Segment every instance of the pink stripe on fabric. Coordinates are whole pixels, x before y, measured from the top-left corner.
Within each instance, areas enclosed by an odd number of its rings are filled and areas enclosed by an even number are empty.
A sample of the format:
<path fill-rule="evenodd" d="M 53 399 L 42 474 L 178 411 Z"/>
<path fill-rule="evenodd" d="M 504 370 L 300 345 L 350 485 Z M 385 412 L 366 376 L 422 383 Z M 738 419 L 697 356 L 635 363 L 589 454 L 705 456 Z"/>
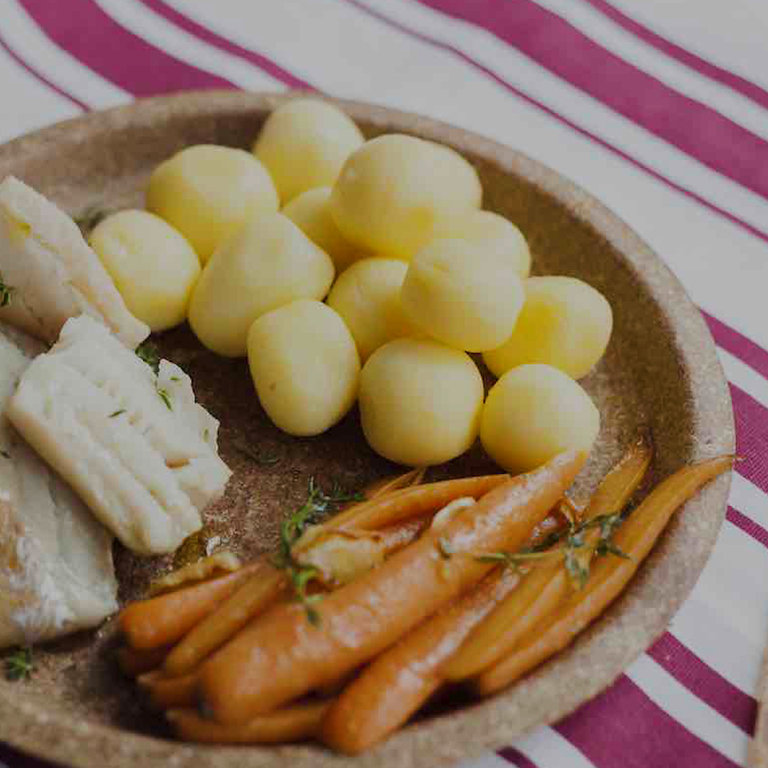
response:
<path fill-rule="evenodd" d="M 734 768 L 736 764 L 690 732 L 647 697 L 643 691 L 627 677 L 622 675 L 613 686 L 556 725 L 555 729 L 599 768 L 670 768 L 674 766 L 691 766 L 697 768 Z"/>
<path fill-rule="evenodd" d="M 518 750 L 512 747 L 508 747 L 499 751 L 499 755 L 506 760 L 519 768 L 537 768 L 536 764 L 529 759 Z"/>
<path fill-rule="evenodd" d="M 734 508 L 729 506 L 727 510 L 726 517 L 729 522 L 734 525 L 767 548 L 768 548 L 768 531 L 753 520 Z"/>
<path fill-rule="evenodd" d="M 754 698 L 743 692 L 714 670 L 670 633 L 666 632 L 646 653 L 690 691 L 720 714 L 749 735 L 753 733 L 757 706 Z"/>
<path fill-rule="evenodd" d="M 454 46 L 422 33 L 388 17 L 376 10 L 371 9 L 359 0 L 343 0 L 361 11 L 406 35 L 433 47 L 450 53 L 482 73 L 517 97 L 581 135 L 624 160 L 666 186 L 680 193 L 760 239 L 768 244 L 768 233 L 743 220 L 726 210 L 712 203 L 705 198 L 670 179 L 635 158 L 626 152 L 579 125 L 516 87 L 489 68 L 477 61 Z"/>
<path fill-rule="evenodd" d="M 90 107 L 46 78 L 45 76 L 30 65 L 23 59 L 6 43 L 4 39 L 0 35 L 0 47 L 23 69 L 44 85 L 72 103 L 80 109 L 84 111 L 90 111 Z"/>
<path fill-rule="evenodd" d="M 710 331 L 718 346 L 729 352 L 768 380 L 768 351 L 737 331 L 716 318 L 702 311 L 703 316 L 709 327 Z"/>
<path fill-rule="evenodd" d="M 753 82 L 711 63 L 691 52 L 659 35 L 616 8 L 605 0 L 583 0 L 591 5 L 628 31 L 659 50 L 705 76 L 731 88 L 764 107 L 768 108 L 768 92 Z"/>
<path fill-rule="evenodd" d="M 143 4 L 180 28 L 213 46 L 242 58 L 293 89 L 313 90 L 312 86 L 307 82 L 294 75 L 260 53 L 245 48 L 217 34 L 208 28 L 198 23 L 161 0 L 138 0 Z"/>
<path fill-rule="evenodd" d="M 187 89 L 235 88 L 228 80 L 203 71 L 174 58 L 122 27 L 91 0 L 69 0 L 62 2 L 47 0 L 18 0 L 50 39 L 103 77 L 136 96 L 147 96 Z"/>
<path fill-rule="evenodd" d="M 417 0 L 422 4 L 448 15 L 486 29 L 553 73 L 707 166 L 768 199 L 768 142 L 707 106 L 671 88 L 602 47 L 560 17 L 530 0 L 503 2 L 496 0 Z"/>
<path fill-rule="evenodd" d="M 736 451 L 741 460 L 735 464 L 735 470 L 763 491 L 768 494 L 768 427 L 768 409 L 731 382 L 730 389 L 733 403 L 736 428 Z"/>

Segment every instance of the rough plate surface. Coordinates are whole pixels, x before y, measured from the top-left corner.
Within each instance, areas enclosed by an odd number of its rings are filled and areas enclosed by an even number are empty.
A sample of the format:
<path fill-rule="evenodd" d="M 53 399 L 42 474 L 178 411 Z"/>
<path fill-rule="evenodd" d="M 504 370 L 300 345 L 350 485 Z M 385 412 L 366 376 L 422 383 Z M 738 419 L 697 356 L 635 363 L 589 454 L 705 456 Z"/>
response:
<path fill-rule="evenodd" d="M 607 295 L 615 312 L 615 332 L 606 357 L 584 383 L 601 408 L 604 428 L 579 488 L 586 493 L 642 427 L 649 427 L 655 444 L 654 481 L 690 461 L 733 450 L 733 424 L 728 390 L 705 324 L 674 276 L 639 238 L 608 209 L 563 177 L 510 148 L 431 120 L 360 103 L 340 102 L 370 137 L 383 132 L 406 132 L 453 145 L 476 165 L 485 186 L 485 207 L 506 215 L 520 226 L 532 245 L 536 272 L 577 275 Z M 609 685 L 662 631 L 693 586 L 712 547 L 723 518 L 730 478 L 724 475 L 681 510 L 623 597 L 569 649 L 504 693 L 484 702 L 456 701 L 445 703 L 370 753 L 356 759 L 354 765 L 411 767 L 444 764 L 507 744 L 536 725 L 556 721 Z M 12 684 L 0 680 L 0 739 L 30 752 L 77 767 L 179 766 L 229 768 L 342 766 L 351 762 L 312 745 L 271 748 L 203 748 L 171 742 L 158 717 L 147 713 L 111 661 L 115 640 L 112 622 L 100 629 L 58 642 L 36 653 L 38 669 L 30 682 Z M 0 146 L 0 178 L 14 173 L 75 215 L 92 205 L 114 209 L 142 204 L 142 189 L 153 167 L 178 149 L 197 142 L 249 147 L 267 113 L 287 96 L 210 92 L 153 99 L 61 124 Z M 292 439 L 269 424 L 253 393 L 245 362 L 219 359 L 204 351 L 185 328 L 158 338 L 163 353 L 191 373 L 199 399 L 223 422 L 220 437 L 223 456 L 236 473 L 223 500 L 208 512 L 205 533 L 248 557 L 271 546 L 283 512 L 303 497 L 309 475 L 353 488 L 396 470 L 365 447 L 355 413 L 320 439 Z M 140 596 L 153 575 L 169 569 L 170 559 L 140 560 L 116 549 L 122 600 Z M 493 469 L 478 449 L 433 473 L 434 477 Z M 243 443 L 279 462 L 258 464 L 241 453 Z"/>

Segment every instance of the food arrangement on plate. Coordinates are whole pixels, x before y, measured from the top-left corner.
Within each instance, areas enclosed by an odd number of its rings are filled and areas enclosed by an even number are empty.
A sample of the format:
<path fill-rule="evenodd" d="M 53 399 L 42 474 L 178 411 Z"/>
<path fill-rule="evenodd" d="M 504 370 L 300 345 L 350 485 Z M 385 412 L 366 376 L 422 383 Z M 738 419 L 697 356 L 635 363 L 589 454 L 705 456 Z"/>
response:
<path fill-rule="evenodd" d="M 587 495 L 572 488 L 601 432 L 601 413 L 579 381 L 593 370 L 608 347 L 614 323 L 611 305 L 597 288 L 571 275 L 531 275 L 532 255 L 522 231 L 502 215 L 482 209 L 483 189 L 475 166 L 450 147 L 407 134 L 389 133 L 367 140 L 351 118 L 331 103 L 298 97 L 271 112 L 249 151 L 204 143 L 183 148 L 155 167 L 146 185 L 146 209 L 121 210 L 76 222 L 14 176 L 0 182 L 0 347 L 6 362 L 0 380 L 3 497 L 0 501 L 0 646 L 22 648 L 97 625 L 114 614 L 121 641 L 113 656 L 147 706 L 183 741 L 226 744 L 268 744 L 315 740 L 341 753 L 357 754 L 383 741 L 438 696 L 458 691 L 475 698 L 496 695 L 573 642 L 621 594 L 677 509 L 733 463 L 725 454 L 684 466 L 648 489 L 654 446 L 645 430 L 624 446 L 622 456 Z M 218 454 L 219 421 L 196 400 L 194 382 L 178 364 L 156 357 L 146 339 L 187 322 L 202 347 L 224 359 L 246 358 L 253 388 L 248 408 L 263 411 L 276 428 L 307 445 L 357 410 L 367 449 L 410 471 L 391 470 L 363 488 L 325 489 L 310 476 L 306 501 L 284 516 L 276 549 L 245 560 L 224 548 L 196 547 L 207 514 L 237 477 Z M 139 559 L 189 551 L 139 598 L 118 604 L 112 537 Z M 478 444 L 497 471 L 445 479 L 431 477 Z M 29 672 L 29 650 L 8 657 L 17 678 Z"/>

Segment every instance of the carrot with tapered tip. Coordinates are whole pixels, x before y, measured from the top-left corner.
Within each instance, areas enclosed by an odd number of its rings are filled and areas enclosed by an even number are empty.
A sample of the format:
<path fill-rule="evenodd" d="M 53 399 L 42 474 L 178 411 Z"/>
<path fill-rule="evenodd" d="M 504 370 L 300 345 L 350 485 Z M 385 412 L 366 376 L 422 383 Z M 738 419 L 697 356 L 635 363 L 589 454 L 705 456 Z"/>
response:
<path fill-rule="evenodd" d="M 328 521 L 329 528 L 340 528 L 353 521 L 356 528 L 375 529 L 385 525 L 391 525 L 427 512 L 436 511 L 455 499 L 465 496 L 478 498 L 509 479 L 507 474 L 469 477 L 424 484 L 394 491 L 368 501 L 359 502 Z"/>
<path fill-rule="evenodd" d="M 152 598 L 132 603 L 125 607 L 118 617 L 118 626 L 132 647 L 147 650 L 176 642 L 217 607 L 219 603 L 230 595 L 245 581 L 268 566 L 263 562 L 243 567 L 238 571 Z"/>
<path fill-rule="evenodd" d="M 154 670 L 138 676 L 137 681 L 139 686 L 148 696 L 150 702 L 153 707 L 160 710 L 182 707 L 194 706 L 196 697 L 197 677 L 194 673 L 178 677 L 168 677 L 160 670 Z"/>
<path fill-rule="evenodd" d="M 475 629 L 452 659 L 446 664 L 443 673 L 449 680 L 458 681 L 479 673 L 509 653 L 521 637 L 552 613 L 571 592 L 570 579 L 561 559 L 535 567 L 523 577 L 519 588 L 504 601 Z M 631 447 L 622 459 L 604 478 L 590 500 L 584 514 L 585 522 L 622 511 L 647 472 L 652 456 L 652 451 L 647 439 L 641 439 Z M 585 537 L 585 548 L 591 556 L 591 548 L 600 533 L 596 528 L 588 531 Z"/>
<path fill-rule="evenodd" d="M 498 570 L 489 575 L 474 589 L 466 594 L 457 602 L 428 619 L 375 659 L 341 692 L 326 714 L 321 731 L 321 740 L 332 748 L 347 754 L 356 754 L 376 744 L 408 720 L 444 682 L 440 669 L 470 632 L 517 584 L 519 577 L 510 570 Z"/>
<path fill-rule="evenodd" d="M 395 491 L 420 485 L 423 481 L 426 469 L 422 467 L 416 468 L 399 475 L 375 482 L 368 486 L 363 493 L 364 498 L 367 500 L 375 499 Z"/>
<path fill-rule="evenodd" d="M 318 732 L 324 715 L 331 702 L 319 701 L 292 705 L 256 717 L 240 725 L 223 725 L 202 717 L 196 709 L 172 709 L 166 712 L 166 717 L 177 736 L 182 739 L 202 743 L 233 744 L 265 744 L 294 742 L 313 738 Z"/>
<path fill-rule="evenodd" d="M 117 661 L 121 671 L 128 677 L 135 677 L 149 671 L 153 670 L 162 665 L 170 649 L 168 646 L 162 646 L 148 650 L 140 650 L 126 646 L 121 646 L 117 652 Z"/>
<path fill-rule="evenodd" d="M 621 593 L 665 527 L 674 512 L 704 485 L 732 466 L 733 457 L 727 456 L 708 460 L 683 468 L 659 484 L 631 514 L 618 530 L 614 538 L 617 545 L 629 558 L 603 557 L 598 559 L 584 588 L 576 593 L 541 626 L 537 626 L 521 639 L 512 653 L 480 674 L 474 681 L 474 688 L 479 695 L 489 695 L 507 686 L 531 669 L 572 642 L 580 631 L 600 615 L 611 602 Z"/>

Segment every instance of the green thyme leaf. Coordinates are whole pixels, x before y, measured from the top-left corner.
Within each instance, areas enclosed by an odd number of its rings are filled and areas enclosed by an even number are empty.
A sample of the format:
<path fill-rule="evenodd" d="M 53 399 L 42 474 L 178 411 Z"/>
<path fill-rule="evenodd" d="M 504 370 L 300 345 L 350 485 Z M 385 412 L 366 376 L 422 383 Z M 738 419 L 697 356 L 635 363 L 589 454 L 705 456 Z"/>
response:
<path fill-rule="evenodd" d="M 157 393 L 160 398 L 164 403 L 169 410 L 173 410 L 172 404 L 171 397 L 169 393 L 166 389 L 162 388 L 157 388 Z"/>
<path fill-rule="evenodd" d="M 321 519 L 345 502 L 362 500 L 362 494 L 345 492 L 335 482 L 330 494 L 326 494 L 316 482 L 314 477 L 310 477 L 306 501 L 284 519 L 281 525 L 278 551 L 273 561 L 273 566 L 286 572 L 291 581 L 295 598 L 304 605 L 308 619 L 313 626 L 318 626 L 321 620 L 320 613 L 312 606 L 321 600 L 322 595 L 306 595 L 307 584 L 321 575 L 314 566 L 304 566 L 293 558 L 292 549 L 308 526 Z"/>
<path fill-rule="evenodd" d="M 5 660 L 5 676 L 8 681 L 18 681 L 29 678 L 34 670 L 34 666 L 31 647 L 27 646 L 17 648 L 8 655 Z"/>
<path fill-rule="evenodd" d="M 474 558 L 476 561 L 489 563 L 501 563 L 508 567 L 516 568 L 528 562 L 535 561 L 549 560 L 560 556 L 559 550 L 551 550 L 544 552 L 531 551 L 529 550 L 514 553 L 503 551 L 478 554 Z"/>
<path fill-rule="evenodd" d="M 110 414 L 109 418 L 114 418 L 126 413 L 126 409 L 119 409 Z"/>
<path fill-rule="evenodd" d="M 291 565 L 286 569 L 291 580 L 294 592 L 294 599 L 303 605 L 308 619 L 313 626 L 319 626 L 321 619 L 320 615 L 314 605 L 322 599 L 320 594 L 308 595 L 306 590 L 309 583 L 320 576 L 318 569 L 312 566 L 307 567 Z"/>
<path fill-rule="evenodd" d="M 154 344 L 147 340 L 138 346 L 135 352 L 138 357 L 148 365 L 156 375 L 159 371 L 160 356 L 157 348 Z"/>

